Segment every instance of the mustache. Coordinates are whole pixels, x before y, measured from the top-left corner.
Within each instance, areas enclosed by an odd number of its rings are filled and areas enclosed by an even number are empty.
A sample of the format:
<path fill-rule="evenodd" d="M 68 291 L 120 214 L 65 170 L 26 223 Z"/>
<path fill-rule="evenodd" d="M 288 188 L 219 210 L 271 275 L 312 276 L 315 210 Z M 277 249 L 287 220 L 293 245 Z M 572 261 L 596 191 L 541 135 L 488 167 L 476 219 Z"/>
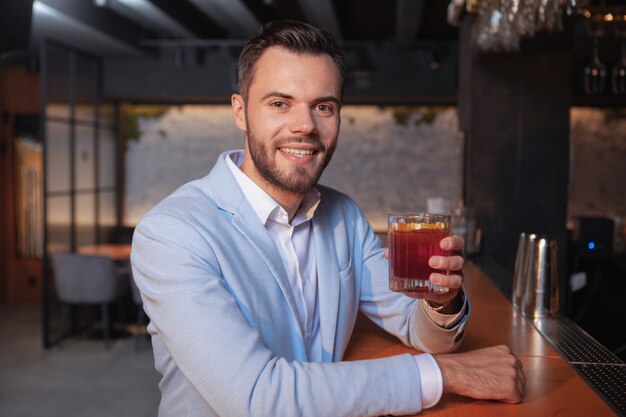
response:
<path fill-rule="evenodd" d="M 327 151 L 326 147 L 319 139 L 309 136 L 300 136 L 298 137 L 291 137 L 281 138 L 276 141 L 275 144 L 276 147 L 281 147 L 287 144 L 291 144 L 298 143 L 310 145 L 314 146 L 318 151 Z"/>

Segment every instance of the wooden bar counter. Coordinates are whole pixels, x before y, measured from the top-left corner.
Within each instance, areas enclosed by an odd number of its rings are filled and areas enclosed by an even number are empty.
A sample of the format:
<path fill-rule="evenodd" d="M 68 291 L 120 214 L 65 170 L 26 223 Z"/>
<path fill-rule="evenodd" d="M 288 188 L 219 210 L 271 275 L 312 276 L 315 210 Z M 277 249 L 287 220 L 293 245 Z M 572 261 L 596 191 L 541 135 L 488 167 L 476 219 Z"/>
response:
<path fill-rule="evenodd" d="M 93 255 L 109 257 L 115 261 L 122 261 L 130 259 L 131 248 L 131 244 L 99 244 L 97 245 L 82 246 L 78 248 L 77 253 L 85 255 Z"/>
<path fill-rule="evenodd" d="M 470 298 L 472 311 L 465 338 L 459 352 L 467 351 L 500 344 L 507 344 L 522 362 L 527 379 L 526 392 L 523 403 L 514 405 L 493 401 L 477 400 L 446 393 L 435 407 L 421 412 L 420 416 L 512 417 L 517 416 L 533 417 L 552 416 L 582 417 L 597 416 L 617 416 L 613 410 L 585 381 L 536 329 L 514 310 L 511 303 L 483 274 L 475 265 L 468 263 L 465 268 L 465 288 Z M 358 321 L 344 360 L 352 360 L 384 357 L 404 353 L 420 353 L 403 344 L 377 327 L 368 320 L 361 317 Z"/>

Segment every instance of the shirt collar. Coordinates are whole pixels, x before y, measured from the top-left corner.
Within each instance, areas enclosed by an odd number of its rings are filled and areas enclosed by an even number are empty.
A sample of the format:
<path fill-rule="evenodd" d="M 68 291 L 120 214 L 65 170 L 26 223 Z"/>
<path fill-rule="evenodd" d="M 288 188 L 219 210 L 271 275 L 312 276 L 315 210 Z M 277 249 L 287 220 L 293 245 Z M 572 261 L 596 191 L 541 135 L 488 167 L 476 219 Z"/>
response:
<path fill-rule="evenodd" d="M 281 224 L 288 225 L 288 217 L 286 211 L 268 194 L 245 174 L 241 171 L 240 167 L 243 162 L 244 156 L 243 150 L 235 150 L 226 155 L 226 163 L 247 200 L 263 224 L 266 225 L 268 220 Z M 306 193 L 300 206 L 292 219 L 291 225 L 295 227 L 311 219 L 320 202 L 321 197 L 318 189 L 314 187 Z"/>

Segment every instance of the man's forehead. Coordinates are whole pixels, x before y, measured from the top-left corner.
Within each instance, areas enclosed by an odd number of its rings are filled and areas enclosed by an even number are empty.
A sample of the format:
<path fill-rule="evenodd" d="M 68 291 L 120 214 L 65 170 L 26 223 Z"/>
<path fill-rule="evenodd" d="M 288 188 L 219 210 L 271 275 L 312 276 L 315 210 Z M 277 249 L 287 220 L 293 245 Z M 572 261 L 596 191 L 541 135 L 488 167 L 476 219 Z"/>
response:
<path fill-rule="evenodd" d="M 284 78 L 296 74 L 309 72 L 312 77 L 323 74 L 316 72 L 311 72 L 311 68 L 312 60 L 321 60 L 317 62 L 325 61 L 335 76 L 330 78 L 326 75 L 323 75 L 323 79 L 331 82 L 336 81 L 336 86 L 340 91 L 341 87 L 340 74 L 336 64 L 330 55 L 323 53 L 315 54 L 294 52 L 284 48 L 276 46 L 273 46 L 266 49 L 255 63 L 251 79 L 250 90 L 262 79 L 264 81 L 273 80 L 280 84 Z M 298 71 L 293 71 L 294 67 Z"/>

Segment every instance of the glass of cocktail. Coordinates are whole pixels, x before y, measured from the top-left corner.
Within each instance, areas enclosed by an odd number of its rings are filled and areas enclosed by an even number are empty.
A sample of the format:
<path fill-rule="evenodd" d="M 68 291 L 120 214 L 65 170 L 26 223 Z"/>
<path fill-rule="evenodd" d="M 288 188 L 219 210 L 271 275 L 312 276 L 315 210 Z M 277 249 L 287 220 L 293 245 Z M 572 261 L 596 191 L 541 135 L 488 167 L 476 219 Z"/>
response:
<path fill-rule="evenodd" d="M 447 274 L 447 271 L 438 270 L 430 267 L 428 263 L 429 258 L 434 255 L 449 256 L 451 252 L 441 249 L 440 242 L 443 238 L 450 235 L 450 215 L 425 213 L 411 213 L 409 214 L 389 214 L 388 219 L 389 266 L 389 284 L 390 290 L 398 292 L 409 293 L 414 297 L 421 298 L 427 294 L 439 294 L 449 292 L 448 288 L 435 285 L 430 282 L 429 277 L 432 272 Z"/>

